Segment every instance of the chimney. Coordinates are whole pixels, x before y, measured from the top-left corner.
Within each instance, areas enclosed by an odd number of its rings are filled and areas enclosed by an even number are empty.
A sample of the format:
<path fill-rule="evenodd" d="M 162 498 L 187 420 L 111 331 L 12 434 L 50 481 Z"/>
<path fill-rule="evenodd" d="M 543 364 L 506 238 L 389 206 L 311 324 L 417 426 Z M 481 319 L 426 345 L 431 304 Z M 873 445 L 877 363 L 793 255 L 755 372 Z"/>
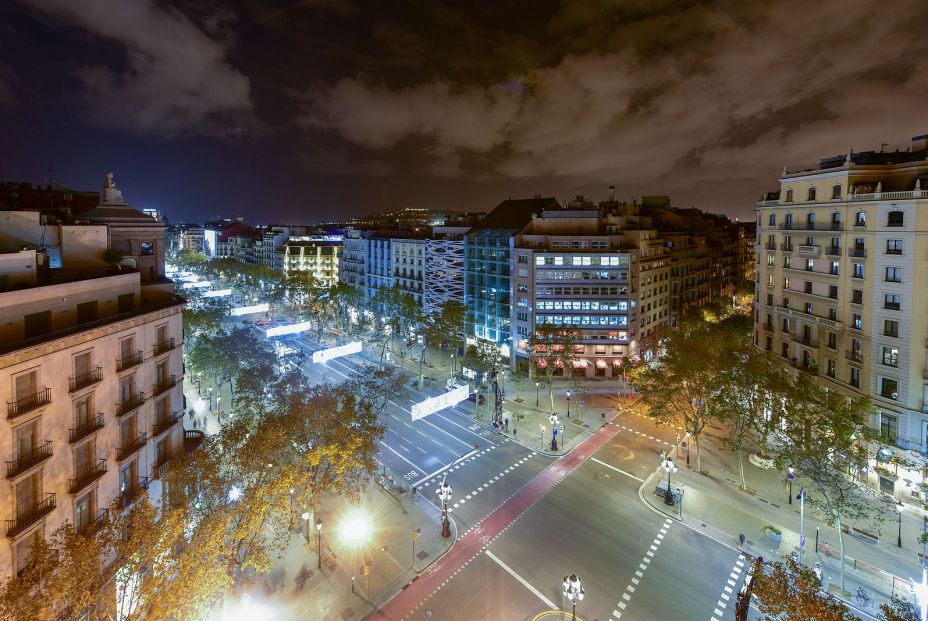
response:
<path fill-rule="evenodd" d="M 610 184 L 609 189 L 608 199 L 611 203 L 615 201 L 615 186 Z"/>
<path fill-rule="evenodd" d="M 928 146 L 928 134 L 923 135 L 912 137 L 911 152 L 925 151 Z"/>

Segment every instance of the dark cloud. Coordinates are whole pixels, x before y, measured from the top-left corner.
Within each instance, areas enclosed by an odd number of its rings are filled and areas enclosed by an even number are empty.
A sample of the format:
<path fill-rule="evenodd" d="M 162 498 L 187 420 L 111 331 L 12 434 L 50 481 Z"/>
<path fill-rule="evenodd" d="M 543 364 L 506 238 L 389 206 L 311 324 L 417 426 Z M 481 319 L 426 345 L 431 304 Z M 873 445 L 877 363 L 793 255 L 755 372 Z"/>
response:
<path fill-rule="evenodd" d="M 784 160 L 809 161 L 854 147 L 864 149 L 887 139 L 902 140 L 923 129 L 927 66 L 919 61 L 928 49 L 924 38 L 913 25 L 924 21 L 928 7 L 922 2 L 897 2 L 875 15 L 869 3 L 831 0 L 815 3 L 717 4 L 711 9 L 692 3 L 638 3 L 625 6 L 626 12 L 601 9 L 601 3 L 570 4 L 548 24 L 548 32 L 573 37 L 591 24 L 628 20 L 611 29 L 614 50 L 571 54 L 553 65 L 534 68 L 520 76 L 528 88 L 516 93 L 497 84 L 487 86 L 437 79 L 395 89 L 370 78 L 345 78 L 309 92 L 301 122 L 316 130 L 329 128 L 353 144 L 382 153 L 412 136 L 429 139 L 418 168 L 439 175 L 461 175 L 460 158 L 493 152 L 488 172 L 512 178 L 560 177 L 569 181 L 635 183 L 651 180 L 654 192 L 665 191 L 664 183 L 686 195 L 686 188 L 711 179 L 723 185 L 728 177 L 757 179 L 758 191 L 772 183 Z M 498 157 L 502 146 L 509 155 Z"/>
<path fill-rule="evenodd" d="M 164 137 L 191 134 L 224 135 L 240 133 L 246 125 L 253 124 L 249 79 L 227 62 L 225 48 L 178 9 L 149 0 L 83 0 L 25 0 L 36 12 L 67 25 L 83 29 L 93 37 L 110 41 L 121 47 L 121 56 L 108 63 L 80 66 L 73 74 L 83 88 L 79 96 L 85 114 L 96 124 Z M 208 27 L 214 33 L 230 20 L 227 12 L 211 11 L 207 19 Z"/>

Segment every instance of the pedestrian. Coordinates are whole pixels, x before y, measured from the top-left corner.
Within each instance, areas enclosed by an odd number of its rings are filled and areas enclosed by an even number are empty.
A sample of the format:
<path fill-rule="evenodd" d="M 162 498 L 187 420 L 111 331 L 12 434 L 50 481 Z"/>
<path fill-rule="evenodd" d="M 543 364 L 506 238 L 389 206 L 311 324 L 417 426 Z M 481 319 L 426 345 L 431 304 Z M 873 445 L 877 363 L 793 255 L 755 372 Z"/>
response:
<path fill-rule="evenodd" d="M 415 498 L 417 494 L 417 488 L 418 487 L 414 486 L 412 488 L 412 494 L 413 498 Z"/>
<path fill-rule="evenodd" d="M 517 433 L 517 429 L 515 428 L 513 428 L 512 431 L 514 438 L 516 437 Z"/>
<path fill-rule="evenodd" d="M 504 418 L 505 428 L 508 432 L 509 428 L 509 422 L 510 424 L 509 418 L 506 418 L 505 420 Z"/>

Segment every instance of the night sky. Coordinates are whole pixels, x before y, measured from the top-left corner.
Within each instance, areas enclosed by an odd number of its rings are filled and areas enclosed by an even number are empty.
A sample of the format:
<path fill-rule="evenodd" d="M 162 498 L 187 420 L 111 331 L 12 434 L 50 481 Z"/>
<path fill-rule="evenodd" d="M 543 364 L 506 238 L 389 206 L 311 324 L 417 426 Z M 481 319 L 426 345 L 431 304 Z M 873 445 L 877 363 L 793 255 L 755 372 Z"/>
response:
<path fill-rule="evenodd" d="M 160 208 L 173 221 L 242 215 L 250 222 L 313 222 L 405 206 L 484 211 L 510 196 L 552 195 L 563 200 L 579 191 L 599 201 L 613 183 L 620 198 L 669 193 L 675 203 L 748 218 L 759 195 L 774 188 L 783 165 L 812 165 L 824 156 L 871 149 L 905 147 L 913 135 L 928 133 L 928 2 L 839 0 L 694 2 L 665 0 L 385 1 L 327 0 L 223 3 L 217 0 L 8 0 L 0 3 L 0 180 L 52 181 L 80 189 L 98 189 L 108 169 L 135 208 Z"/>

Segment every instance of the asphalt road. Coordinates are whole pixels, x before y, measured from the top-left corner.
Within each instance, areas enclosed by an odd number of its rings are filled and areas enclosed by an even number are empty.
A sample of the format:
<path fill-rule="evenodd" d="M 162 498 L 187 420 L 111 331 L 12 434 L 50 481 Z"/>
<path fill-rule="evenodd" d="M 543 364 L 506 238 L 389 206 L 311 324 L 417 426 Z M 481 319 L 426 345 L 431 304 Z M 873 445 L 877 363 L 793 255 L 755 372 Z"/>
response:
<path fill-rule="evenodd" d="M 672 449 L 676 434 L 626 412 L 607 427 L 611 437 L 571 468 L 563 468 L 571 456 L 554 458 L 535 452 L 473 421 L 471 402 L 411 421 L 410 406 L 425 397 L 408 388 L 408 381 L 391 396 L 382 418 L 388 426 L 378 459 L 421 493 L 434 497 L 436 487 L 445 476 L 455 489 L 450 511 L 462 535 L 452 552 L 386 606 L 380 619 L 427 618 L 444 621 L 480 619 L 531 620 L 544 611 L 562 607 L 561 584 L 566 574 L 576 573 L 582 580 L 587 595 L 578 608 L 578 618 L 586 620 L 733 619 L 734 596 L 743 579 L 737 551 L 662 516 L 642 503 L 637 490 L 658 465 L 660 452 Z M 365 364 L 354 355 L 318 364 L 304 362 L 303 369 L 312 382 L 341 381 L 354 377 Z M 309 353 L 321 347 L 302 336 L 282 339 L 290 346 Z M 540 487 L 551 472 L 559 472 L 548 490 Z M 456 459 L 466 453 L 467 457 L 449 468 Z"/>

